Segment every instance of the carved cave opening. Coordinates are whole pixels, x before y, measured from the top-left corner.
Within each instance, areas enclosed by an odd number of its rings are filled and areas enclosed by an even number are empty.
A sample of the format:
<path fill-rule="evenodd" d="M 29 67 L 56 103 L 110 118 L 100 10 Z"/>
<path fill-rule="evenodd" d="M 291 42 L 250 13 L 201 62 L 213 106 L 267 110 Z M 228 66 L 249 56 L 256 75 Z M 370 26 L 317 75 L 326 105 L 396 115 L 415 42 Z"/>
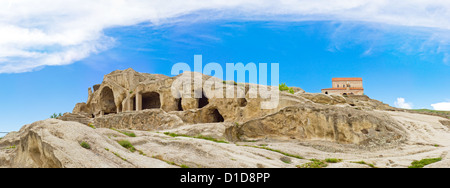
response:
<path fill-rule="evenodd" d="M 182 98 L 177 98 L 179 99 L 175 99 L 175 101 L 177 105 L 177 111 L 183 111 L 182 102 Z"/>
<path fill-rule="evenodd" d="M 100 93 L 101 105 L 102 109 L 105 115 L 108 114 L 115 113 L 117 112 L 117 108 L 115 104 L 114 97 L 114 95 L 112 89 L 108 87 L 104 87 L 102 90 L 101 95 Z"/>
<path fill-rule="evenodd" d="M 224 122 L 224 118 L 223 117 L 217 109 L 214 109 L 213 113 L 212 111 L 212 123 L 220 122 Z"/>
<path fill-rule="evenodd" d="M 205 95 L 203 91 L 202 92 L 202 97 L 198 99 L 198 108 L 202 108 L 209 104 L 209 100 Z"/>
<path fill-rule="evenodd" d="M 147 93 L 143 93 L 142 96 L 142 109 L 154 109 L 161 108 L 160 95 L 159 93 L 155 92 L 149 92 Z"/>

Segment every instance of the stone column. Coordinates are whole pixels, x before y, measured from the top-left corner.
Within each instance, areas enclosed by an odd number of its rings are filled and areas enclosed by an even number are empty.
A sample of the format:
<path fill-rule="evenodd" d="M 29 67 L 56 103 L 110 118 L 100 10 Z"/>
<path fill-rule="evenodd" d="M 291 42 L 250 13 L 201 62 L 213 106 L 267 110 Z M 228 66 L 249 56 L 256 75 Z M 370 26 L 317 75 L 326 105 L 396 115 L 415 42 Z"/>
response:
<path fill-rule="evenodd" d="M 135 103 L 136 107 L 136 111 L 141 111 L 142 109 L 142 97 L 141 93 L 137 92 L 136 94 L 136 98 L 135 101 L 136 99 L 136 105 Z"/>
<path fill-rule="evenodd" d="M 133 106 L 131 98 L 127 98 L 126 102 L 125 106 L 126 104 L 127 109 L 125 110 L 129 111 L 132 111 L 133 107 L 132 108 L 132 104 Z"/>

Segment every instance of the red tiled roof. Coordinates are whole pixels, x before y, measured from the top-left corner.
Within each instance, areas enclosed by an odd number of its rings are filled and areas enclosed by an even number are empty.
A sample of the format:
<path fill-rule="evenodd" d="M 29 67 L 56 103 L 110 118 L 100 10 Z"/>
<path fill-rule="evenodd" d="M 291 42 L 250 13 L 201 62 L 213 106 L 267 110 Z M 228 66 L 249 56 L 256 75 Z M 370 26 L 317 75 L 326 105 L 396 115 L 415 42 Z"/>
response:
<path fill-rule="evenodd" d="M 347 88 L 327 88 L 325 89 L 321 89 L 324 90 L 347 90 Z M 365 90 L 362 88 L 349 88 L 349 90 Z"/>
<path fill-rule="evenodd" d="M 362 78 L 332 78 L 332 81 L 362 81 Z"/>

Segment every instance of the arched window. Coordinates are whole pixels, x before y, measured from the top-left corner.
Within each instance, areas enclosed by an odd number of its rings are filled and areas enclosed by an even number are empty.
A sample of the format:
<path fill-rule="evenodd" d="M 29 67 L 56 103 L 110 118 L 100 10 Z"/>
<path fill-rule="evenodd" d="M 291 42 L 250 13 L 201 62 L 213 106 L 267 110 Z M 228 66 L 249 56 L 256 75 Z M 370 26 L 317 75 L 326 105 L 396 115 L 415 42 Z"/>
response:
<path fill-rule="evenodd" d="M 339 88 L 339 84 L 337 84 L 337 88 Z"/>

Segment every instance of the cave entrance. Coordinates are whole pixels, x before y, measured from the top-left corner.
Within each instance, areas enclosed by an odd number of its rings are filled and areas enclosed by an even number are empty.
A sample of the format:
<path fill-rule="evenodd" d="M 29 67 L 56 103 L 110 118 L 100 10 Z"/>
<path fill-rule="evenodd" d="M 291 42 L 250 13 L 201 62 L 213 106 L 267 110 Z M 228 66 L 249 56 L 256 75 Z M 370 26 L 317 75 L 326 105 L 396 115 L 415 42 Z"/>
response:
<path fill-rule="evenodd" d="M 114 95 L 112 89 L 108 87 L 104 87 L 101 92 L 100 95 L 101 108 L 104 114 L 107 115 L 105 114 L 117 113 L 117 108 L 115 104 L 114 97 Z"/>
<path fill-rule="evenodd" d="M 213 123 L 220 122 L 224 122 L 224 118 L 223 117 L 217 109 L 213 109 L 215 110 L 212 112 L 212 121 Z"/>
<path fill-rule="evenodd" d="M 175 99 L 175 101 L 177 105 L 177 111 L 183 111 L 182 102 L 182 98 L 177 98 L 179 99 Z"/>
<path fill-rule="evenodd" d="M 198 108 L 202 108 L 209 104 L 209 100 L 205 95 L 203 91 L 202 92 L 202 97 L 198 99 Z"/>
<path fill-rule="evenodd" d="M 131 105 L 130 103 L 131 106 L 131 110 L 133 111 L 136 111 L 136 96 L 134 96 L 136 95 L 132 96 L 130 100 L 131 101 Z"/>
<path fill-rule="evenodd" d="M 161 108 L 160 95 L 159 93 L 155 92 L 150 92 L 146 93 L 143 93 L 142 96 L 142 110 L 147 109 L 154 109 Z"/>

